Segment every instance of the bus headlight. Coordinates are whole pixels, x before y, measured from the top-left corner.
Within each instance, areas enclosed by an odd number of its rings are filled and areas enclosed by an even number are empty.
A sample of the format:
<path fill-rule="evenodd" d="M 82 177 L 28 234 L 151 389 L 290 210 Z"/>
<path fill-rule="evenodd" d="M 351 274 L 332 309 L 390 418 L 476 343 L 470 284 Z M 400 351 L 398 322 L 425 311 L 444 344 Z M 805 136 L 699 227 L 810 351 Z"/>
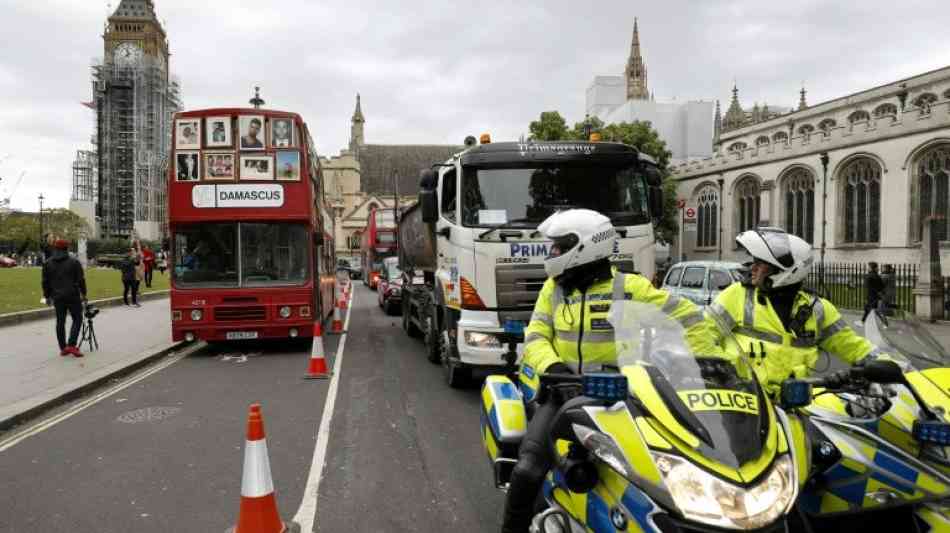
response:
<path fill-rule="evenodd" d="M 192 320 L 194 321 L 198 321 L 202 320 L 203 316 L 203 312 L 199 309 L 195 309 L 191 311 L 190 315 Z"/>
<path fill-rule="evenodd" d="M 284 306 L 279 309 L 279 313 L 280 317 L 285 319 L 290 317 L 291 313 L 291 308 L 288 306 Z"/>

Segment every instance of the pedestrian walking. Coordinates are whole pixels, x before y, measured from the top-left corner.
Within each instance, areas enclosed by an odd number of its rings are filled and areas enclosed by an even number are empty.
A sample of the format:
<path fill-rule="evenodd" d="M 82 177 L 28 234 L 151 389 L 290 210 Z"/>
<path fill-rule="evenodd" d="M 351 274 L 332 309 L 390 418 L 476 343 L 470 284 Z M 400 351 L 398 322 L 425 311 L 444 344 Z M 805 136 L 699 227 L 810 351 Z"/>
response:
<path fill-rule="evenodd" d="M 135 248 L 130 248 L 126 257 L 119 264 L 119 268 L 122 274 L 123 290 L 123 300 L 126 306 L 142 307 L 138 303 L 138 282 L 137 277 L 141 261 Z M 131 294 L 131 304 L 129 297 Z"/>
<path fill-rule="evenodd" d="M 150 247 L 147 246 L 142 249 L 142 258 L 144 269 L 144 280 L 146 288 L 151 288 L 152 286 L 153 271 L 155 267 L 156 259 L 156 255 L 154 251 L 152 251 Z"/>
<path fill-rule="evenodd" d="M 885 311 L 892 308 L 896 307 L 896 277 L 893 265 L 887 264 L 889 265 L 884 265 L 882 273 L 883 290 L 881 298 L 881 304 Z"/>
<path fill-rule="evenodd" d="M 167 268 L 167 253 L 163 249 L 158 252 L 157 257 L 157 264 L 159 271 L 163 276 Z"/>
<path fill-rule="evenodd" d="M 56 334 L 61 356 L 84 357 L 77 346 L 78 338 L 82 323 L 83 305 L 87 292 L 82 265 L 68 254 L 68 242 L 61 239 L 54 241 L 51 258 L 43 265 L 42 276 L 42 287 L 45 304 L 55 306 L 56 318 Z M 71 316 L 71 325 L 68 340 L 65 331 L 65 322 L 67 313 Z"/>
<path fill-rule="evenodd" d="M 865 277 L 865 285 L 867 296 L 867 300 L 864 309 L 862 320 L 855 323 L 859 326 L 863 326 L 864 322 L 869 314 L 877 305 L 881 298 L 884 291 L 884 283 L 878 272 L 878 264 L 870 261 L 869 266 L 870 271 Z"/>

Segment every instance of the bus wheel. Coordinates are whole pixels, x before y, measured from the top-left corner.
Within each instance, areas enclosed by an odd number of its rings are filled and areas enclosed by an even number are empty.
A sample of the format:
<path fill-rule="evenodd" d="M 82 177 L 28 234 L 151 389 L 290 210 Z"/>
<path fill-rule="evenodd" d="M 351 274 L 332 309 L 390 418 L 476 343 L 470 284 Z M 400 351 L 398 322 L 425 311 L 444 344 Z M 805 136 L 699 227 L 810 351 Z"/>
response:
<path fill-rule="evenodd" d="M 428 361 L 434 364 L 439 364 L 441 361 L 441 340 L 434 310 L 429 312 L 426 322 L 425 340 L 426 352 Z"/>

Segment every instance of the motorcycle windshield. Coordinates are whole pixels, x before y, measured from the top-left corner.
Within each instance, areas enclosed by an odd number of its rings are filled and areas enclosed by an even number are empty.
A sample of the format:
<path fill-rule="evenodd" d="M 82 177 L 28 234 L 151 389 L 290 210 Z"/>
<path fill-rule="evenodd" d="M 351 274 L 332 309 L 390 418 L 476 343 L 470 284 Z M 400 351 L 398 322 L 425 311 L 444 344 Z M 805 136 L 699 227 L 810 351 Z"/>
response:
<path fill-rule="evenodd" d="M 888 309 L 883 316 L 876 310 L 871 314 L 866 322 L 865 331 L 866 338 L 898 362 L 917 370 L 950 367 L 950 352 L 930 331 L 927 326 L 914 315 L 899 309 Z"/>
<path fill-rule="evenodd" d="M 668 430 L 702 454 L 728 466 L 737 467 L 762 456 L 768 429 L 768 406 L 752 366 L 729 330 L 707 315 L 704 323 L 687 330 L 680 321 L 654 305 L 632 301 L 613 304 L 609 320 L 614 328 L 618 365 L 627 377 L 631 392 L 651 415 Z"/>

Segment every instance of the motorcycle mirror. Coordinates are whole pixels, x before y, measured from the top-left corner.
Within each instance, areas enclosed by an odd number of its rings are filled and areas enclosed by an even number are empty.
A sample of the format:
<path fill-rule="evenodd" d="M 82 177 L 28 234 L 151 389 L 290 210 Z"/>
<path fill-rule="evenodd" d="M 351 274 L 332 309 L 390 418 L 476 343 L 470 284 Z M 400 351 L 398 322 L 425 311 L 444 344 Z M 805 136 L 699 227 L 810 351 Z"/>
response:
<path fill-rule="evenodd" d="M 801 380 L 790 379 L 783 382 L 780 397 L 780 405 L 784 410 L 808 406 L 812 400 L 812 387 L 811 383 Z"/>
<path fill-rule="evenodd" d="M 897 363 L 889 360 L 873 360 L 868 362 L 864 365 L 855 369 L 861 377 L 873 383 L 886 384 L 899 384 L 904 382 L 903 371 Z"/>

